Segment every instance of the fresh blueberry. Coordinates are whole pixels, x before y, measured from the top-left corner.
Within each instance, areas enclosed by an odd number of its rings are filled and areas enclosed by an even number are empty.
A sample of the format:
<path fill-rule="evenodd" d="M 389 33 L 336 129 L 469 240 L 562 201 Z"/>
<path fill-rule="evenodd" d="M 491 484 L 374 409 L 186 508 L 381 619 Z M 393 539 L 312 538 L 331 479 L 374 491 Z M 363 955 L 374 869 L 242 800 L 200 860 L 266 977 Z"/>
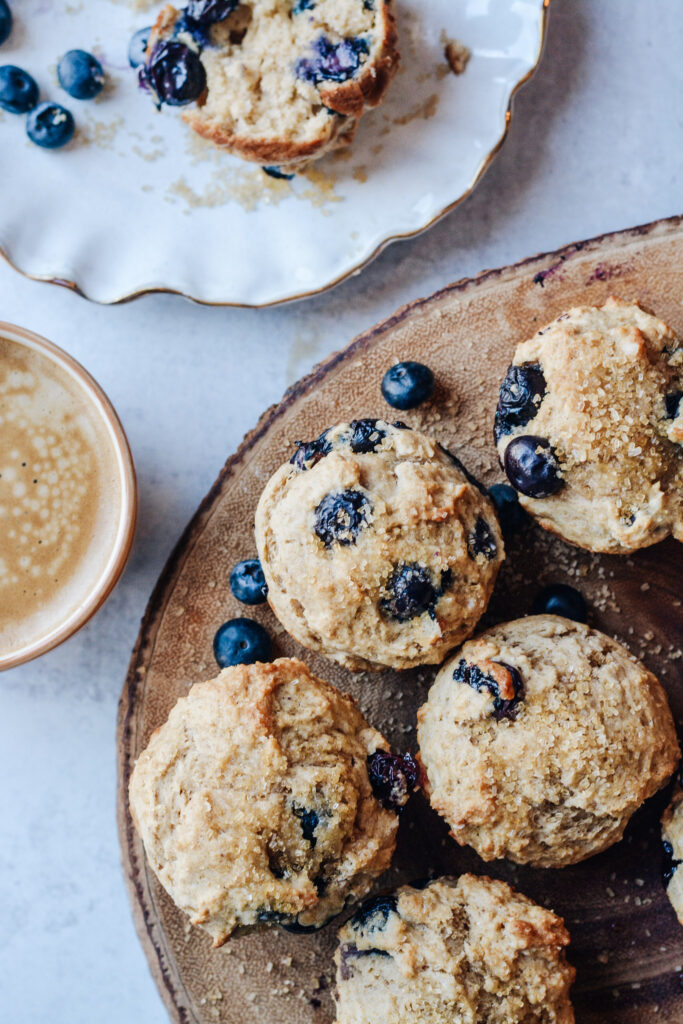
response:
<path fill-rule="evenodd" d="M 22 69 L 12 65 L 0 66 L 0 108 L 14 114 L 24 114 L 35 108 L 38 101 L 39 91 L 38 86 L 32 76 Z"/>
<path fill-rule="evenodd" d="M 10 36 L 12 29 L 13 21 L 11 11 L 6 1 L 7 0 L 0 0 L 0 45 L 2 45 Z"/>
<path fill-rule="evenodd" d="M 354 931 L 363 931 L 369 933 L 384 930 L 391 915 L 397 912 L 398 900 L 396 895 L 392 893 L 385 893 L 371 897 L 363 902 L 353 915 L 349 922 Z"/>
<path fill-rule="evenodd" d="M 361 63 L 361 57 L 369 53 L 369 46 L 366 39 L 355 37 L 345 39 L 335 44 L 323 34 L 313 44 L 313 56 L 299 59 L 295 69 L 297 77 L 305 81 L 316 84 L 324 80 L 341 82 L 353 77 Z"/>
<path fill-rule="evenodd" d="M 91 100 L 100 93 L 103 87 L 105 79 L 103 68 L 98 59 L 84 50 L 76 49 L 67 52 L 58 63 L 57 72 L 60 85 L 72 97 L 81 100 Z"/>
<path fill-rule="evenodd" d="M 519 531 L 528 519 L 527 514 L 519 502 L 517 494 L 514 488 L 506 484 L 494 484 L 489 490 L 488 494 L 495 507 L 504 537 L 510 537 Z"/>
<path fill-rule="evenodd" d="M 447 583 L 442 576 L 441 588 L 436 586 L 428 569 L 415 563 L 403 563 L 394 567 L 386 585 L 387 596 L 381 602 L 381 610 L 392 618 L 402 622 L 408 621 L 426 612 L 433 614 L 435 606 Z"/>
<path fill-rule="evenodd" d="M 492 662 L 497 668 L 496 675 L 484 673 L 479 666 L 469 664 L 461 658 L 452 676 L 455 682 L 467 684 L 479 692 L 488 691 L 493 697 L 493 715 L 498 720 L 504 719 L 515 720 L 519 710 L 519 705 L 524 698 L 524 688 L 521 676 L 517 669 L 505 662 Z"/>
<path fill-rule="evenodd" d="M 257 605 L 263 603 L 267 597 L 267 586 L 261 564 L 258 558 L 241 561 L 235 565 L 230 575 L 229 582 L 232 594 L 239 601 L 248 605 Z"/>
<path fill-rule="evenodd" d="M 352 451 L 357 454 L 363 454 L 375 452 L 387 434 L 383 429 L 377 426 L 379 420 L 368 418 L 351 421 L 350 426 L 351 433 L 349 443 Z"/>
<path fill-rule="evenodd" d="M 577 590 L 569 585 L 560 583 L 547 586 L 540 591 L 533 602 L 532 614 L 550 614 L 557 615 L 583 623 L 587 623 L 587 606 L 583 595 Z"/>
<path fill-rule="evenodd" d="M 129 62 L 131 67 L 136 68 L 144 65 L 146 57 L 146 52 L 152 29 L 150 25 L 137 31 L 132 37 L 129 44 L 128 53 Z"/>
<path fill-rule="evenodd" d="M 310 844 L 311 848 L 315 848 L 317 839 L 315 832 L 320 823 L 320 815 L 314 810 L 309 810 L 295 805 L 292 809 L 294 814 L 300 821 L 303 838 Z"/>
<path fill-rule="evenodd" d="M 315 440 L 311 442 L 296 441 L 297 450 L 289 462 L 302 472 L 309 469 L 315 465 L 332 450 L 332 446 L 327 437 L 329 431 L 325 431 Z"/>
<path fill-rule="evenodd" d="M 406 410 L 416 408 L 430 398 L 434 389 L 434 375 L 431 369 L 423 364 L 413 361 L 405 361 L 394 365 L 384 375 L 381 387 L 382 394 L 386 402 L 395 409 Z"/>
<path fill-rule="evenodd" d="M 314 0 L 294 0 L 292 12 L 295 16 L 304 12 L 305 11 L 314 9 L 315 4 Z"/>
<path fill-rule="evenodd" d="M 665 888 L 667 887 L 677 869 L 683 862 L 674 858 L 673 851 L 673 847 L 671 843 L 667 841 L 663 841 L 663 858 L 662 877 Z"/>
<path fill-rule="evenodd" d="M 495 416 L 494 435 L 497 443 L 501 436 L 509 434 L 514 427 L 524 425 L 536 416 L 542 400 L 546 392 L 546 382 L 543 372 L 538 364 L 528 364 L 520 366 L 510 365 L 500 389 L 499 400 Z"/>
<path fill-rule="evenodd" d="M 355 542 L 359 533 L 367 524 L 371 506 L 367 498 L 358 490 L 349 489 L 341 492 L 333 492 L 326 495 L 315 509 L 315 533 L 327 548 L 336 543 L 347 546 Z"/>
<path fill-rule="evenodd" d="M 491 560 L 495 558 L 498 552 L 496 541 L 490 526 L 481 515 L 476 520 L 474 528 L 470 534 L 468 540 L 468 553 L 470 558 L 475 560 L 477 556 L 482 555 L 487 560 Z"/>
<path fill-rule="evenodd" d="M 262 169 L 265 174 L 277 180 L 293 180 L 296 174 L 284 172 L 279 166 L 272 165 L 270 166 L 262 166 Z"/>
<path fill-rule="evenodd" d="M 42 148 L 55 149 L 66 145 L 73 137 L 75 130 L 75 125 L 72 113 L 58 103 L 44 102 L 37 107 L 28 114 L 26 125 L 26 131 L 30 140 Z"/>
<path fill-rule="evenodd" d="M 216 23 L 224 19 L 235 10 L 240 0 L 188 0 L 185 9 L 186 15 L 193 21 L 207 25 Z"/>
<path fill-rule="evenodd" d="M 523 435 L 513 439 L 505 450 L 504 465 L 505 472 L 512 486 L 526 496 L 539 499 L 546 498 L 557 492 L 563 485 L 558 462 L 550 443 L 546 439 L 532 435 Z"/>
<path fill-rule="evenodd" d="M 418 788 L 420 779 L 420 771 L 416 761 L 410 754 L 399 755 L 377 749 L 367 760 L 369 781 L 376 797 L 385 808 L 400 813 L 412 792 Z"/>
<path fill-rule="evenodd" d="M 683 400 L 683 391 L 678 390 L 670 393 L 665 396 L 666 419 L 674 419 L 678 416 L 682 398 Z"/>
<path fill-rule="evenodd" d="M 154 48 L 149 61 L 143 70 L 143 80 L 156 95 L 159 102 L 174 106 L 181 106 L 197 100 L 206 89 L 206 75 L 204 67 L 197 53 L 185 44 L 172 40 L 158 42 Z"/>
<path fill-rule="evenodd" d="M 247 618 L 235 618 L 224 623 L 215 634 L 213 645 L 215 658 L 218 664 L 222 668 L 240 664 L 252 664 L 258 662 L 268 662 L 272 656 L 272 644 L 268 633 L 259 623 Z"/>

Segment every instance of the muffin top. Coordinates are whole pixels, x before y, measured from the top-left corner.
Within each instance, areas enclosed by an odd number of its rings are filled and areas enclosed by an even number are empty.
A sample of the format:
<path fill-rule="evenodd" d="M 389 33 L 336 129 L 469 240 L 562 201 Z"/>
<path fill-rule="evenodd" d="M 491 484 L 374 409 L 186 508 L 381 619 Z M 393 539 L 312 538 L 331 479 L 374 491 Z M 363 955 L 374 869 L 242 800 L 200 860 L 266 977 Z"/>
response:
<path fill-rule="evenodd" d="M 341 928 L 337 953 L 337 1024 L 451 1024 L 455 1021 L 485 1024 L 571 1024 L 575 1020 L 568 992 L 576 974 L 563 953 L 570 939 L 562 920 L 501 882 L 465 874 L 458 879 L 442 878 L 420 889 L 408 886 L 370 900 Z"/>
<path fill-rule="evenodd" d="M 281 659 L 271 663 L 227 668 L 215 679 L 195 685 L 174 707 L 166 723 L 155 732 L 137 762 L 130 783 L 130 807 L 152 868 L 175 902 L 211 935 L 215 945 L 221 945 L 237 927 L 279 923 L 293 930 L 319 926 L 342 909 L 347 900 L 365 895 L 377 875 L 388 867 L 394 850 L 399 811 L 410 789 L 400 770 L 402 762 L 396 755 L 391 792 L 384 788 L 375 762 L 393 758 L 383 737 L 366 723 L 352 699 L 314 676 L 296 659 Z M 370 782 L 379 775 L 378 796 Z"/>
<path fill-rule="evenodd" d="M 367 419 L 341 424 L 324 432 L 316 441 L 300 445 L 292 460 L 274 474 L 261 496 L 256 515 L 256 540 L 268 587 L 268 599 L 279 620 L 298 641 L 353 669 L 412 666 L 439 662 L 450 649 L 471 634 L 486 608 L 504 552 L 502 536 L 491 501 L 466 474 L 458 461 L 430 437 L 402 425 Z"/>
<path fill-rule="evenodd" d="M 564 313 L 516 349 L 514 360 L 501 387 L 494 432 L 500 458 L 510 482 L 519 490 L 521 504 L 546 528 L 574 544 L 594 551 L 627 552 L 655 543 L 670 534 L 683 541 L 683 347 L 669 327 L 634 303 L 610 298 L 602 308 L 579 307 Z"/>
<path fill-rule="evenodd" d="M 679 869 L 683 860 L 683 788 L 682 784 L 683 774 L 679 776 L 671 801 L 662 817 L 662 839 L 664 847 L 664 881 L 668 897 L 680 923 L 683 925 L 683 872 Z"/>
<path fill-rule="evenodd" d="M 620 644 L 590 627 L 553 615 L 540 615 L 497 626 L 469 642 L 443 665 L 418 716 L 418 741 L 431 804 L 447 821 L 457 842 L 471 846 L 486 860 L 503 857 L 541 867 L 564 866 L 591 856 L 619 840 L 632 813 L 664 784 L 674 769 L 679 753 L 674 725 L 665 694 L 657 679 Z"/>

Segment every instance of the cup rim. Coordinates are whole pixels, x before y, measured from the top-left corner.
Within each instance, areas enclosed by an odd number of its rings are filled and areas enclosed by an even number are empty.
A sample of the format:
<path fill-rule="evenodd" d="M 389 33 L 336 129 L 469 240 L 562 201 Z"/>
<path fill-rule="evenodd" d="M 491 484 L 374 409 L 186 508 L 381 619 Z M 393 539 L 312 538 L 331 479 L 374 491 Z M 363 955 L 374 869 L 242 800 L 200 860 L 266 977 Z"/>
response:
<path fill-rule="evenodd" d="M 131 551 L 137 518 L 138 499 L 136 474 L 129 444 L 120 420 L 111 402 L 101 387 L 90 374 L 77 360 L 51 341 L 25 328 L 0 320 L 0 336 L 41 353 L 67 373 L 82 388 L 84 400 L 97 411 L 108 432 L 114 450 L 121 488 L 121 510 L 115 540 L 105 566 L 95 586 L 80 602 L 66 620 L 38 640 L 0 656 L 0 671 L 26 663 L 53 649 L 65 641 L 85 625 L 106 601 L 121 575 Z"/>

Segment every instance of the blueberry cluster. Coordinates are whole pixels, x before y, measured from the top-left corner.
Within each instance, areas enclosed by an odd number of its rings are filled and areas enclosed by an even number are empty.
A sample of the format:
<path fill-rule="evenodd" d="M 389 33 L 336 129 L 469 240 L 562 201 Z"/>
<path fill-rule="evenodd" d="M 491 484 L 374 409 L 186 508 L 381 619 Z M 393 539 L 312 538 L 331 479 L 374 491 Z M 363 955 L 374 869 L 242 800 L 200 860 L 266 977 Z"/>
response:
<path fill-rule="evenodd" d="M 139 80 L 142 87 L 148 89 L 156 99 L 157 105 L 182 106 L 197 100 L 206 89 L 206 73 L 200 58 L 200 51 L 210 43 L 210 32 L 212 27 L 229 16 L 237 8 L 239 0 L 188 0 L 175 25 L 174 38 L 158 40 L 151 53 L 147 54 L 151 28 L 143 28 L 134 35 L 129 46 L 129 61 L 132 67 L 139 69 Z M 195 45 L 191 46 L 180 40 L 178 36 L 190 36 Z"/>
<path fill-rule="evenodd" d="M 45 101 L 39 104 L 39 88 L 37 82 L 27 71 L 14 65 L 0 66 L 0 109 L 16 115 L 27 115 L 26 132 L 31 141 L 42 148 L 55 149 L 64 146 L 74 137 L 75 123 L 72 113 L 60 103 Z M 57 71 L 60 86 L 72 97 L 81 100 L 90 100 L 97 96 L 103 88 L 105 77 L 101 63 L 91 54 L 78 48 L 67 52 L 58 62 Z M 11 11 L 6 0 L 0 0 L 0 45 L 6 41 L 11 32 L 13 23 Z"/>

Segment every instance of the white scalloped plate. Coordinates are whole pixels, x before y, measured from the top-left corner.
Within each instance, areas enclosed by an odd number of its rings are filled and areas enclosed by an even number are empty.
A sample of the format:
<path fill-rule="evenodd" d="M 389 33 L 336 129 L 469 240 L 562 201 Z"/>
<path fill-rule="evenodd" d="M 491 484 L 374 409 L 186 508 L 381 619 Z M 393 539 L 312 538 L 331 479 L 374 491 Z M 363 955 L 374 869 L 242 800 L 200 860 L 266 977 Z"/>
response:
<path fill-rule="evenodd" d="M 0 252 L 24 275 L 73 287 L 95 302 L 114 303 L 150 291 L 173 291 L 204 303 L 261 306 L 315 294 L 361 268 L 390 241 L 424 230 L 471 191 L 505 137 L 512 95 L 538 64 L 544 37 L 547 0 L 397 0 L 403 68 L 382 106 L 364 118 L 350 153 L 329 156 L 292 182 L 279 181 L 195 138 L 172 109 L 157 114 L 127 64 L 127 45 L 132 32 L 150 22 L 158 3 L 145 0 L 10 0 L 17 27 L 0 52 L 0 62 L 23 66 L 38 79 L 42 95 L 68 104 L 80 128 L 74 141 L 62 151 L 42 151 L 25 139 L 23 118 L 0 112 Z M 110 76 L 107 89 L 94 103 L 71 100 L 57 85 L 55 67 L 60 54 L 75 46 L 94 51 Z M 465 74 L 451 74 L 443 56 L 445 37 L 459 39 L 473 51 Z"/>

